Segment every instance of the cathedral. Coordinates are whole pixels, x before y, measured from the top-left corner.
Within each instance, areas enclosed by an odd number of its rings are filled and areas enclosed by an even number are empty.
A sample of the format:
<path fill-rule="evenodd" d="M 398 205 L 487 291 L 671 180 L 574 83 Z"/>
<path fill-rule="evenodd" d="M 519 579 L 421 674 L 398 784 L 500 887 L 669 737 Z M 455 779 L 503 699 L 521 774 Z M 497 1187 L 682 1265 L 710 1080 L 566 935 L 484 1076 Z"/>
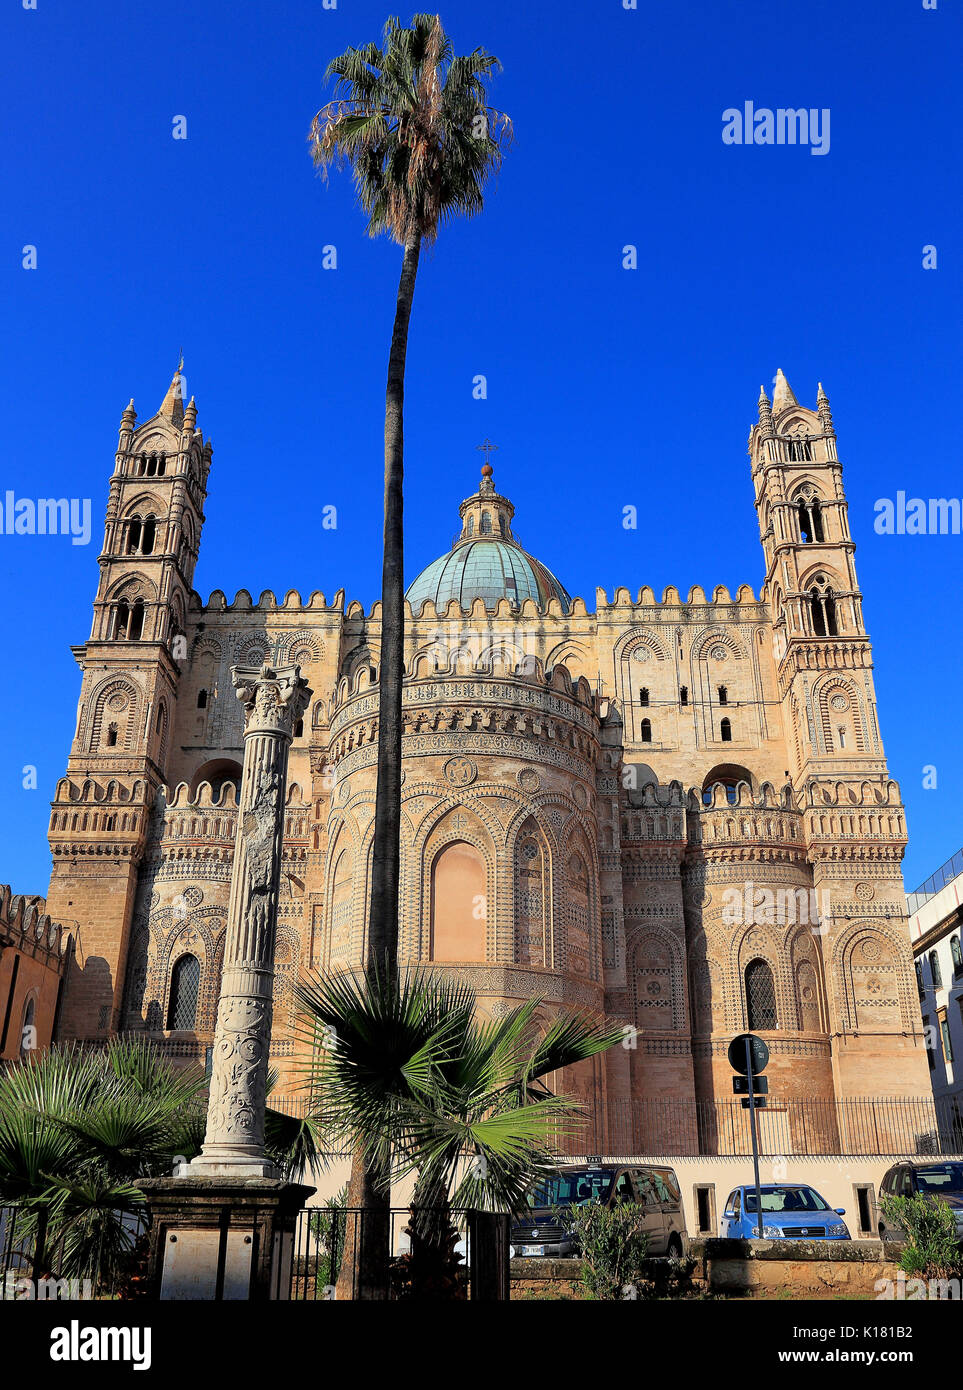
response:
<path fill-rule="evenodd" d="M 406 602 L 400 960 L 464 977 L 492 1018 L 537 995 L 542 1023 L 561 1007 L 585 1010 L 624 1026 L 624 1044 L 557 1081 L 584 1101 L 593 1151 L 680 1152 L 679 1115 L 732 1095 L 728 1042 L 747 1028 L 767 1039 L 771 1096 L 821 1101 L 830 1128 L 836 1100 L 930 1094 L 900 865 L 907 834 L 898 786 L 887 773 L 832 412 L 820 386 L 814 410 L 800 405 L 780 371 L 771 402 L 762 390 L 748 447 L 765 571 L 758 599 L 751 589 L 596 591 L 593 610 L 516 540 L 513 507 L 485 464 L 477 491 L 461 502 L 455 543 L 410 582 Z M 177 372 L 157 413 L 139 425 L 132 401 L 121 418 L 90 637 L 73 650 L 82 673 L 75 733 L 48 826 L 53 863 L 46 913 L 72 930 L 58 1036 L 96 1041 L 116 1032 L 145 1032 L 172 1056 L 202 1062 L 213 1041 L 243 758 L 243 712 L 229 675 L 233 666 L 298 664 L 313 693 L 290 750 L 278 926 L 272 1059 L 281 1092 L 293 1090 L 299 1057 L 291 1032 L 292 985 L 303 970 L 352 970 L 364 959 L 376 773 L 380 607 L 317 592 L 202 597 L 193 589 L 212 455 Z"/>

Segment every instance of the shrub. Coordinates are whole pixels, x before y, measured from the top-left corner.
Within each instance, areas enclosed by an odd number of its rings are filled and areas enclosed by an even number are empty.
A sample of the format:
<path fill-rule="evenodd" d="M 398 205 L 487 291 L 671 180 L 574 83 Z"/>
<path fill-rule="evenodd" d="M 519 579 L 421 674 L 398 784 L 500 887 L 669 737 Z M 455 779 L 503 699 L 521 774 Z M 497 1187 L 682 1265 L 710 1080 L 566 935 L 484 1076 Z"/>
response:
<path fill-rule="evenodd" d="M 947 1277 L 963 1273 L 963 1264 L 953 1211 L 942 1198 L 918 1194 L 911 1197 L 886 1195 L 881 1198 L 880 1206 L 887 1221 L 903 1230 L 907 1237 L 907 1244 L 900 1257 L 899 1266 L 906 1274 L 928 1277 Z"/>
<path fill-rule="evenodd" d="M 637 1288 L 645 1270 L 648 1236 L 645 1230 L 645 1207 L 635 1203 L 620 1203 L 610 1208 L 595 1204 L 574 1208 L 571 1215 L 572 1230 L 580 1248 L 582 1257 L 582 1281 L 590 1294 L 601 1300 L 619 1300 L 631 1295 L 627 1290 Z"/>

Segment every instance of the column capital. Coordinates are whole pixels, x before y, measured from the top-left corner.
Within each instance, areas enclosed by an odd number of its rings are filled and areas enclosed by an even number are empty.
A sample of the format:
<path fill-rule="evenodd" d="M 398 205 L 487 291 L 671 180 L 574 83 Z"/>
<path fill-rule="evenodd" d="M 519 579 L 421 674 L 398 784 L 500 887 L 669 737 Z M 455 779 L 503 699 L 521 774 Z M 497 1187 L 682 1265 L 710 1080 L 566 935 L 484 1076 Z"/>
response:
<path fill-rule="evenodd" d="M 273 667 L 265 661 L 260 667 L 236 665 L 230 668 L 235 691 L 245 710 L 245 737 L 255 734 L 279 734 L 291 739 L 297 724 L 304 714 L 312 692 L 298 665 Z"/>

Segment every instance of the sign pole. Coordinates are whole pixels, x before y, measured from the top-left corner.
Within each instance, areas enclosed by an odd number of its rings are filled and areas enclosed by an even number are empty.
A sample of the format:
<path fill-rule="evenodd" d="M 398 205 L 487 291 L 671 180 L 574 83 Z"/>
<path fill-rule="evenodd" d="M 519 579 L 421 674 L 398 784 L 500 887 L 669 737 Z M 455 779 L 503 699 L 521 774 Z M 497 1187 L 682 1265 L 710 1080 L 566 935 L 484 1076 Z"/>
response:
<path fill-rule="evenodd" d="M 748 1079 L 748 1086 L 750 1121 L 755 1187 L 757 1206 L 757 1220 L 758 1238 L 763 1240 L 763 1221 L 759 1167 L 759 1159 L 757 1137 L 756 1112 L 754 1094 L 755 1085 L 754 1081 L 751 1052 L 750 1035 L 745 1034 L 746 1071 Z"/>

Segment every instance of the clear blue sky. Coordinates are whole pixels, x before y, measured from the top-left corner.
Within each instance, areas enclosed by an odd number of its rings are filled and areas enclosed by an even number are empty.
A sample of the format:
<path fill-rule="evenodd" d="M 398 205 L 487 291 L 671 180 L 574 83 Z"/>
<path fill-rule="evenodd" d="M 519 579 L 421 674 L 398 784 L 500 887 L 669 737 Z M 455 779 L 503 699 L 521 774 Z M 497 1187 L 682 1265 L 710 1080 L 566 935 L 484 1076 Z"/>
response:
<path fill-rule="evenodd" d="M 516 503 L 520 538 L 594 607 L 595 585 L 760 586 L 763 566 L 745 448 L 759 389 L 781 365 L 804 404 L 823 380 L 835 412 L 890 767 L 902 784 L 912 833 L 905 874 L 911 888 L 963 844 L 959 606 L 963 536 L 876 536 L 873 502 L 896 493 L 960 497 L 961 17 L 951 0 L 928 12 L 919 0 L 707 0 L 624 9 L 620 0 L 448 1 L 441 13 L 459 51 L 483 44 L 503 60 L 493 99 L 513 117 L 517 136 L 483 218 L 449 229 L 422 263 L 411 336 L 406 417 L 408 575 L 449 546 L 460 499 L 474 489 L 485 435 L 497 441 L 496 480 Z M 183 344 L 188 384 L 215 449 L 197 589 L 345 590 L 368 606 L 378 591 L 385 358 L 399 263 L 396 246 L 366 239 L 347 175 L 317 180 L 304 141 L 330 56 L 379 34 L 387 0 L 277 0 L 269 5 L 223 0 L 40 0 L 34 12 L 10 0 L 0 16 L 0 148 L 3 164 L 0 264 L 6 409 L 0 495 L 91 497 L 95 538 L 86 548 L 60 538 L 0 537 L 5 693 L 0 705 L 0 876 L 20 891 L 46 891 L 48 804 L 72 737 L 80 678 L 68 647 L 87 638 L 119 414 L 132 394 L 143 419 L 157 409 Z M 722 110 L 743 104 L 831 109 L 831 150 L 723 145 Z M 622 507 L 640 507 L 639 531 L 621 529 Z M 622 270 L 622 246 L 638 246 L 640 269 Z M 339 530 L 321 529 L 322 508 L 339 507 Z M 472 378 L 487 375 L 488 400 L 472 400 Z M 337 246 L 338 270 L 322 270 L 322 247 Z M 25 244 L 37 246 L 37 270 L 20 267 Z M 37 766 L 38 789 L 21 788 L 24 766 Z M 921 268 L 927 244 L 937 246 L 938 270 Z M 925 765 L 936 765 L 938 788 L 922 790 Z M 187 140 L 171 138 L 176 115 L 187 117 Z"/>

